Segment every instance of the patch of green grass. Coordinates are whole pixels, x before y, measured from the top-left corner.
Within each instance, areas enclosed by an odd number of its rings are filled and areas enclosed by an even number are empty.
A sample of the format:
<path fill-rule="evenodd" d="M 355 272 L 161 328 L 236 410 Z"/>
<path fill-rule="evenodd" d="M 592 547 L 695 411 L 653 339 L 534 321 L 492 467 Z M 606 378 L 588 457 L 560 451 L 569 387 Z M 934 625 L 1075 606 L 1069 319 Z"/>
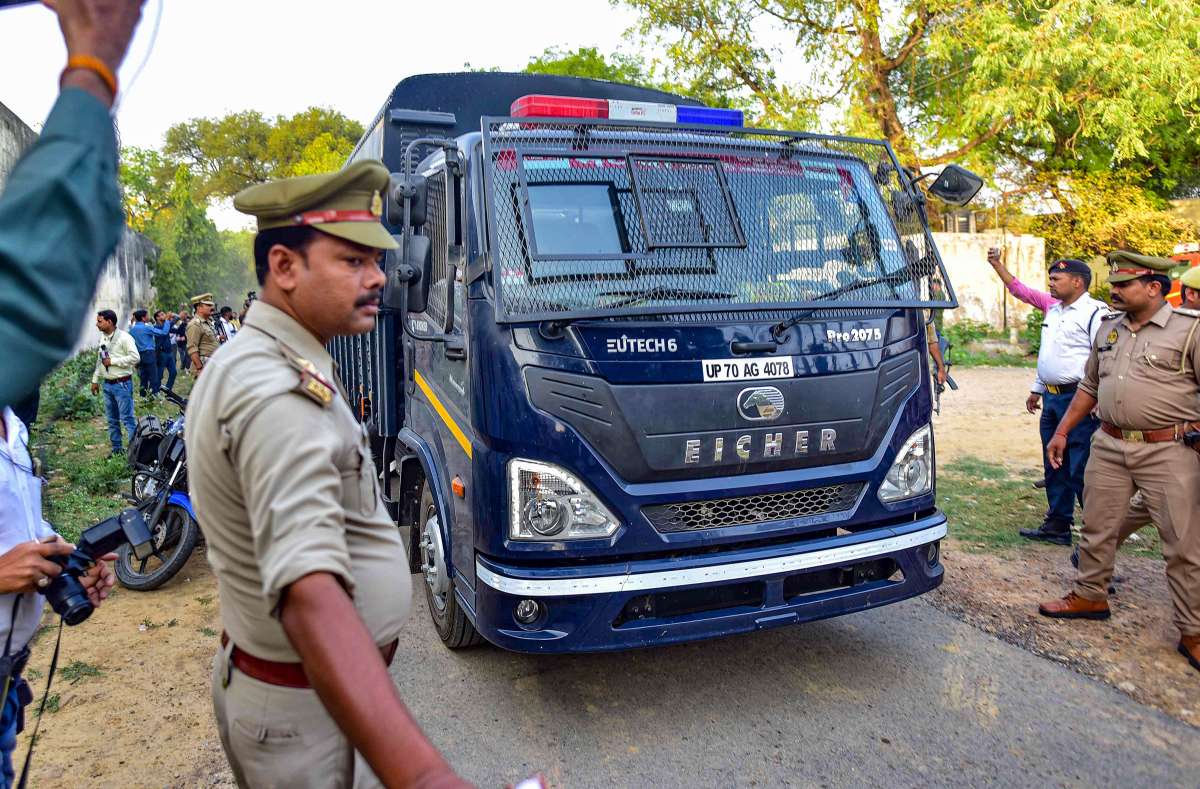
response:
<path fill-rule="evenodd" d="M 199 628 L 198 632 L 207 637 L 216 637 L 219 633 L 214 629 L 206 626 L 206 627 Z"/>
<path fill-rule="evenodd" d="M 46 700 L 45 710 L 51 713 L 55 713 L 59 711 L 61 702 L 61 697 L 59 693 L 50 693 Z"/>
<path fill-rule="evenodd" d="M 946 514 L 949 522 L 949 534 L 967 550 L 1005 553 L 1036 545 L 1018 535 L 1020 529 L 1034 527 L 1041 523 L 1046 507 L 1045 491 L 1034 489 L 1030 483 L 1039 474 L 1027 472 L 1017 476 L 1001 465 L 973 457 L 964 457 L 940 468 L 937 483 L 938 504 Z M 1161 544 L 1154 526 L 1148 526 L 1137 533 L 1139 540 L 1126 542 L 1121 550 L 1141 556 L 1161 557 Z M 1082 513 L 1077 509 L 1075 516 L 1080 523 Z"/>
<path fill-rule="evenodd" d="M 213 595 L 205 595 L 203 596 L 199 596 L 195 598 L 200 605 L 205 607 L 211 604 L 213 600 Z"/>
<path fill-rule="evenodd" d="M 1035 368 L 1037 364 L 1036 357 L 1005 352 L 979 352 L 956 348 L 952 352 L 952 362 L 955 367 L 1012 367 Z M 953 367 L 950 372 L 953 376 Z"/>
<path fill-rule="evenodd" d="M 60 675 L 63 679 L 74 683 L 86 677 L 101 677 L 105 674 L 96 666 L 79 660 L 75 660 L 59 670 Z"/>

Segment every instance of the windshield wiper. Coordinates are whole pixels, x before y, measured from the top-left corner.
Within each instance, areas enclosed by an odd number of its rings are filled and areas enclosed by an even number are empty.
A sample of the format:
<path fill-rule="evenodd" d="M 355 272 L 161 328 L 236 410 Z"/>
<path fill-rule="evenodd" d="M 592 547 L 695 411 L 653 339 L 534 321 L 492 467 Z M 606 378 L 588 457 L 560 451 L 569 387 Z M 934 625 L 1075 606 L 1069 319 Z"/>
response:
<path fill-rule="evenodd" d="M 603 306 L 607 308 L 619 308 L 657 299 L 690 299 L 694 300 L 705 299 L 734 299 L 736 294 L 724 292 L 675 288 L 661 286 L 657 286 L 640 291 L 616 291 L 602 292 L 600 296 L 613 296 L 624 295 L 628 298 Z"/>
<path fill-rule="evenodd" d="M 853 282 L 814 297 L 812 301 L 826 300 L 853 291 L 882 284 L 886 284 L 891 288 L 893 296 L 898 296 L 896 285 L 901 282 L 909 281 L 907 269 L 902 271 L 881 277 Z M 819 309 L 813 308 L 801 312 L 772 326 L 771 335 L 777 344 L 782 343 L 782 336 L 787 330 L 805 320 Z M 825 309 L 839 309 L 835 304 Z"/>

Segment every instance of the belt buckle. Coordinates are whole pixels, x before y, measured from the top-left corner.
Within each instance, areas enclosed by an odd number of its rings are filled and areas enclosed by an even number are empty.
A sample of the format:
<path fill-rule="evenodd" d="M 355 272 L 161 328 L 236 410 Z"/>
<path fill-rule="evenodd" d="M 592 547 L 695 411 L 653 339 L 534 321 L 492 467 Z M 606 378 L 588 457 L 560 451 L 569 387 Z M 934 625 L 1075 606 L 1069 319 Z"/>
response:
<path fill-rule="evenodd" d="M 1145 439 L 1143 432 L 1139 430 L 1128 430 L 1122 429 L 1121 431 L 1123 440 L 1136 443 L 1142 443 Z"/>
<path fill-rule="evenodd" d="M 1047 384 L 1047 390 L 1052 394 L 1056 394 L 1056 395 L 1060 393 L 1057 386 Z"/>

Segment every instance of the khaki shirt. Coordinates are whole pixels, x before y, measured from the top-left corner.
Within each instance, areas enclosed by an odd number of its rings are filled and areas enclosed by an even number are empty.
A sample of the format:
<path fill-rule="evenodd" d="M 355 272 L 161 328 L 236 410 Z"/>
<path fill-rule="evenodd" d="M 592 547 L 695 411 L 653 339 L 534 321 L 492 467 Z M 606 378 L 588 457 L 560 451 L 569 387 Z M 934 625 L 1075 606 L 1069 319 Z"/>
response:
<path fill-rule="evenodd" d="M 253 303 L 240 337 L 211 361 L 192 393 L 186 424 L 190 486 L 196 511 L 207 541 L 209 561 L 217 577 L 223 625 L 235 644 L 257 658 L 289 662 L 299 661 L 277 617 L 282 593 L 291 583 L 313 572 L 329 572 L 340 579 L 377 644 L 383 646 L 398 636 L 408 612 L 411 590 L 405 551 L 397 529 L 380 498 L 375 469 L 363 427 L 356 420 L 335 378 L 332 358 L 311 334 L 285 313 L 261 301 Z M 309 362 L 329 385 L 325 386 L 301 371 Z"/>
<path fill-rule="evenodd" d="M 189 323 L 186 329 L 187 354 L 197 353 L 203 359 L 210 358 L 216 351 L 220 344 L 214 327 L 211 321 L 198 318 L 193 318 Z"/>
<path fill-rule="evenodd" d="M 1132 331 L 1127 316 L 1104 320 L 1097 334 L 1078 389 L 1097 399 L 1097 415 L 1101 419 L 1126 430 L 1147 430 L 1167 428 L 1181 423 L 1200 420 L 1200 322 L 1196 317 L 1177 312 L 1167 303 L 1138 331 Z"/>

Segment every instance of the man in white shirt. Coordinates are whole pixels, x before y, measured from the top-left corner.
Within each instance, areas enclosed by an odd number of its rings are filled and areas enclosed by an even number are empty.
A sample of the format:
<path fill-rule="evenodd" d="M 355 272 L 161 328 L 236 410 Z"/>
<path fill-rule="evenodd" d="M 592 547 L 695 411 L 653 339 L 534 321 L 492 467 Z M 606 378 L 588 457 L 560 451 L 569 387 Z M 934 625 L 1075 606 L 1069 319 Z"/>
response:
<path fill-rule="evenodd" d="M 122 455 L 122 425 L 130 442 L 136 430 L 136 419 L 134 409 L 132 376 L 141 358 L 133 338 L 129 333 L 116 328 L 117 317 L 114 311 L 106 309 L 97 313 L 96 324 L 102 335 L 102 341 L 97 352 L 97 360 L 92 379 L 91 389 L 93 394 L 103 392 L 111 449 L 110 457 Z"/>
<path fill-rule="evenodd" d="M 42 517 L 41 497 L 42 481 L 34 472 L 25 427 L 9 407 L 0 411 L 0 649 L 6 649 L 14 668 L 7 681 L 8 694 L 0 700 L 0 786 L 13 786 L 14 780 L 12 754 L 16 746 L 16 737 L 23 723 L 23 708 L 31 698 L 27 685 L 20 675 L 29 655 L 28 645 L 40 622 L 45 599 L 41 593 L 62 568 L 48 557 L 71 554 L 73 546 L 62 540 Z M 100 560 L 80 580 L 94 606 L 106 598 L 115 580 L 110 569 Z M 0 675 L 0 689 L 5 686 L 5 677 Z"/>
<path fill-rule="evenodd" d="M 1068 447 L 1060 468 L 1052 468 L 1046 459 L 1045 448 L 1070 404 L 1091 352 L 1093 341 L 1108 310 L 1107 305 L 1088 295 L 1092 272 L 1085 262 L 1072 259 L 1060 259 L 1051 264 L 1049 272 L 1049 293 L 1034 290 L 1017 280 L 1005 267 L 996 248 L 988 252 L 988 260 L 1009 291 L 1017 298 L 1042 310 L 1045 316 L 1042 326 L 1037 374 L 1025 407 L 1033 414 L 1041 407 L 1040 429 L 1048 506 L 1044 521 L 1039 527 L 1019 531 L 1025 538 L 1070 546 L 1075 502 L 1082 504 L 1084 471 L 1088 460 L 1092 435 L 1098 426 L 1098 421 L 1090 415 L 1068 434 Z"/>

